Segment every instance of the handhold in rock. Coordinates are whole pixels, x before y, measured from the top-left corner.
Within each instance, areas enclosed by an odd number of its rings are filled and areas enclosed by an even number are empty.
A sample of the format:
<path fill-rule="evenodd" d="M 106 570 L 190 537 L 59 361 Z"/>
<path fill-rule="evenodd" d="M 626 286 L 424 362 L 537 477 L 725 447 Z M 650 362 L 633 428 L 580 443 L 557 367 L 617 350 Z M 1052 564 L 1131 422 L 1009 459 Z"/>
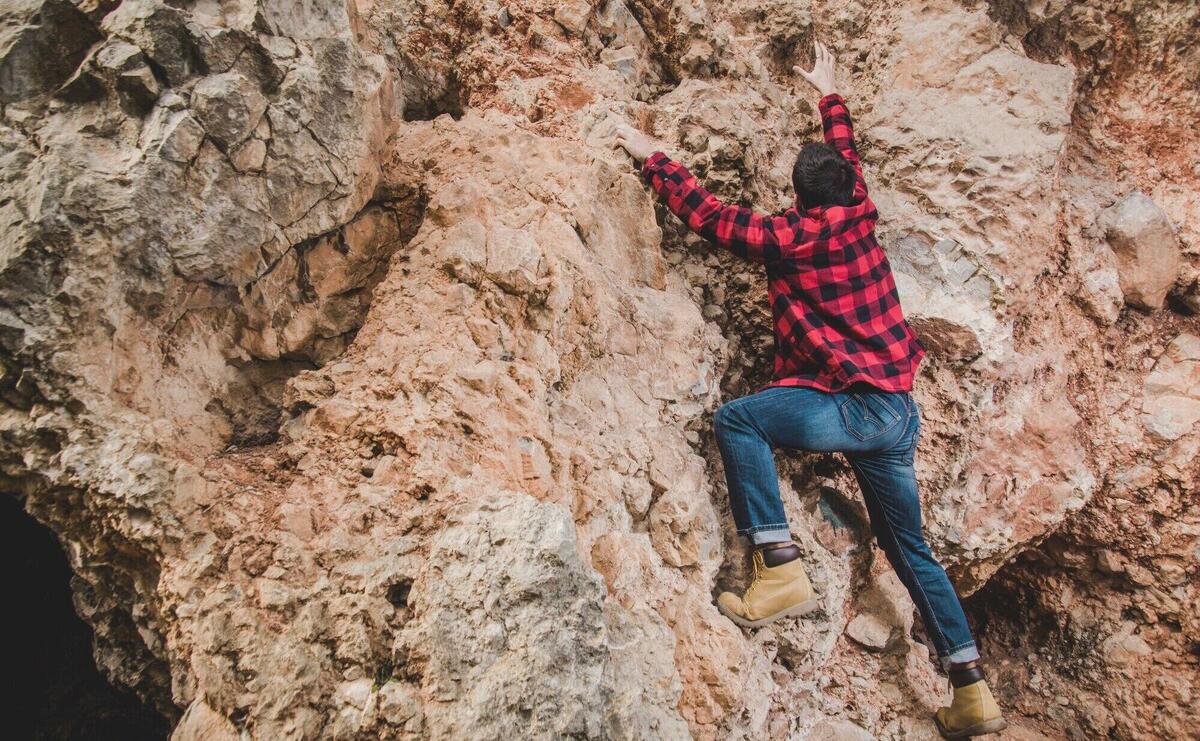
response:
<path fill-rule="evenodd" d="M 1180 245 L 1172 224 L 1165 214 L 1150 198 L 1140 191 L 1134 191 L 1125 198 L 1100 214 L 1099 221 L 1117 261 L 1119 283 L 1127 303 L 1146 309 L 1155 310 L 1161 308 L 1168 290 L 1177 278 L 1181 263 Z"/>

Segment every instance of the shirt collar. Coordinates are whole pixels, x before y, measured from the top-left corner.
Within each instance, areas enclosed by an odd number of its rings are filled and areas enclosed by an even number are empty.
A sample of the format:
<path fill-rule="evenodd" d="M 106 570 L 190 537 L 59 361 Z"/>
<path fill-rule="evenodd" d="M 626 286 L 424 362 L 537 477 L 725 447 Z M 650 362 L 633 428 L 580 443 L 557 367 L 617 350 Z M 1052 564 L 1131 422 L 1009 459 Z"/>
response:
<path fill-rule="evenodd" d="M 809 217 L 818 217 L 822 214 L 824 207 L 819 205 L 805 209 L 799 198 L 797 196 L 795 203 L 797 210 Z"/>

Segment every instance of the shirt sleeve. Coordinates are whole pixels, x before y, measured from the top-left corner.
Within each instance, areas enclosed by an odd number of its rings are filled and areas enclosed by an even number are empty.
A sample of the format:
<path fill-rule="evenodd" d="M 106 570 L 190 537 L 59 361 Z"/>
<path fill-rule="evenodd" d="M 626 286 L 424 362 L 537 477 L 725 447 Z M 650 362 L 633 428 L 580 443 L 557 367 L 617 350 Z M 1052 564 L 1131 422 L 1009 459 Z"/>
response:
<path fill-rule="evenodd" d="M 826 143 L 837 149 L 853 166 L 856 173 L 856 182 L 853 197 L 855 203 L 863 200 L 868 193 L 854 139 L 851 116 L 842 97 L 835 92 L 822 98 L 818 104 Z"/>
<path fill-rule="evenodd" d="M 653 152 L 643 163 L 642 174 L 671 211 L 692 231 L 743 258 L 760 263 L 772 262 L 781 258 L 784 245 L 790 244 L 791 225 L 785 217 L 761 215 L 746 207 L 725 204 L 701 186 L 693 175 L 680 163 L 673 161 L 661 152 Z"/>

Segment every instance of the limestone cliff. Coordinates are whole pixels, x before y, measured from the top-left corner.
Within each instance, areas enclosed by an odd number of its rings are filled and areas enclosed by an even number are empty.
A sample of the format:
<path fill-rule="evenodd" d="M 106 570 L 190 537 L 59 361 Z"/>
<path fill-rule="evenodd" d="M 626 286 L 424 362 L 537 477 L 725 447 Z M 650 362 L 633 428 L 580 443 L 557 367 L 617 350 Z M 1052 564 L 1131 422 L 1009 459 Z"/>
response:
<path fill-rule="evenodd" d="M 721 401 L 750 392 L 770 374 L 771 333 L 761 271 L 691 236 L 655 203 L 608 133 L 624 117 L 656 136 L 720 195 L 773 211 L 788 205 L 790 163 L 801 142 L 821 136 L 810 91 L 790 74 L 818 35 L 835 50 L 904 308 L 931 352 L 914 387 L 925 425 L 917 460 L 929 538 L 965 596 L 1015 738 L 1186 738 L 1195 733 L 1200 637 L 1200 463 L 1200 5 L 1181 2 L 654 0 L 545 2 L 541 0 L 14 0 L 0 10 L 0 467 L 4 489 L 59 538 L 73 567 L 75 608 L 95 632 L 95 660 L 113 684 L 130 688 L 175 724 L 174 738 L 936 738 L 929 714 L 946 696 L 907 597 L 873 545 L 852 475 L 839 457 L 780 453 L 786 505 L 823 607 L 815 616 L 745 633 L 716 612 L 712 594 L 745 578 L 744 547 L 734 538 L 710 417 Z"/>

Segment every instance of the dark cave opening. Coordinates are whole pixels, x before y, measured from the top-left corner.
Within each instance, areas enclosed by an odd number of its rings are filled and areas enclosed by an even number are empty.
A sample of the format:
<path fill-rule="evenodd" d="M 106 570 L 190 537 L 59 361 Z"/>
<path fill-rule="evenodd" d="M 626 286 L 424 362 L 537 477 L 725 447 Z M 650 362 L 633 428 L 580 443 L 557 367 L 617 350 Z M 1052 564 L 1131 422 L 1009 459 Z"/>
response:
<path fill-rule="evenodd" d="M 97 669 L 92 654 L 92 630 L 75 613 L 70 590 L 71 569 L 54 534 L 31 517 L 14 497 L 0 494 L 0 537 L 9 587 L 9 641 L 5 653 L 5 695 L 11 709 L 5 736 L 36 741 L 134 741 L 167 739 L 170 723 L 131 693 L 110 685 Z"/>
<path fill-rule="evenodd" d="M 442 90 L 436 95 L 414 96 L 410 99 L 406 99 L 403 117 L 405 121 L 423 121 L 432 120 L 445 113 L 449 113 L 454 120 L 458 120 L 464 115 L 465 103 L 467 96 L 456 74 L 451 72 Z"/>

